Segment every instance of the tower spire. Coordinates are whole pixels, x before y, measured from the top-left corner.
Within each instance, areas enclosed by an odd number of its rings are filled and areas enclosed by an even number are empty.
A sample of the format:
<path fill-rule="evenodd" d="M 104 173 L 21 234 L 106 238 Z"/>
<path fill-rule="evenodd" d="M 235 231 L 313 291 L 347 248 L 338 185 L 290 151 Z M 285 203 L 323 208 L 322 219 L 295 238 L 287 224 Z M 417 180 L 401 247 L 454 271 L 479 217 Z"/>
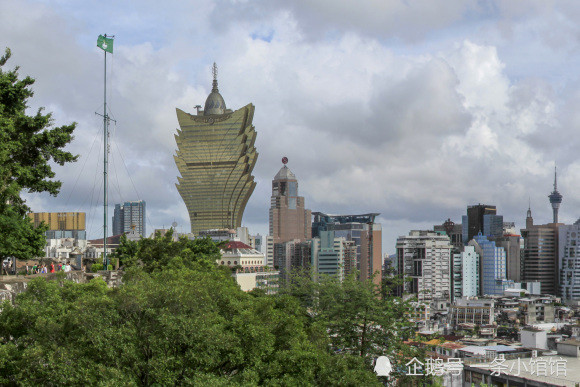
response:
<path fill-rule="evenodd" d="M 212 92 L 219 92 L 218 87 L 218 83 L 217 79 L 218 73 L 218 69 L 216 64 L 214 61 L 212 68 L 213 81 L 212 84 Z"/>
<path fill-rule="evenodd" d="M 554 191 L 548 196 L 553 210 L 553 223 L 558 223 L 558 212 L 563 196 L 558 192 L 557 187 L 557 170 L 555 165 L 554 184 Z"/>

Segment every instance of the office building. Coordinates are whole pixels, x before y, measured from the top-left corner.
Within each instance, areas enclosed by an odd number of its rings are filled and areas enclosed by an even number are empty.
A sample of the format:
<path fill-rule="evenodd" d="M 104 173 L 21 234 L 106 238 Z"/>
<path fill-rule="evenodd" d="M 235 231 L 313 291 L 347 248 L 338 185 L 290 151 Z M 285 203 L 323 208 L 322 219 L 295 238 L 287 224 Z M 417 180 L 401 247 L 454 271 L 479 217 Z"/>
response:
<path fill-rule="evenodd" d="M 254 107 L 251 103 L 235 111 L 226 108 L 226 104 L 218 89 L 217 70 L 214 63 L 213 89 L 206 100 L 203 111 L 197 106 L 197 114 L 192 114 L 176 108 L 180 128 L 176 136 L 177 150 L 174 158 L 180 174 L 176 186 L 188 210 L 192 234 L 198 234 L 200 230 L 217 229 L 235 229 L 240 226 L 246 205 L 255 187 L 254 177 L 252 172 L 258 156 L 255 146 L 256 133 L 253 124 Z"/>
<path fill-rule="evenodd" d="M 34 212 L 26 214 L 32 220 L 34 227 L 38 227 L 43 222 L 49 229 L 44 233 L 47 240 L 68 238 L 72 238 L 78 240 L 86 240 L 86 214 L 83 212 Z"/>
<path fill-rule="evenodd" d="M 560 224 L 552 223 L 541 225 L 534 225 L 531 209 L 528 209 L 526 220 L 526 228 L 521 230 L 521 234 L 524 240 L 524 245 L 522 257 L 523 276 L 522 281 L 529 282 L 541 282 L 541 290 L 543 294 L 556 295 L 559 290 L 558 259 L 558 231 Z"/>
<path fill-rule="evenodd" d="M 572 301 L 580 301 L 580 219 L 572 225 L 561 225 L 559 228 L 559 241 L 558 245 L 559 253 L 559 280 L 560 294 L 563 300 Z"/>
<path fill-rule="evenodd" d="M 43 222 L 48 226 L 48 230 L 54 231 L 69 230 L 86 230 L 85 221 L 85 212 L 34 212 L 27 215 L 33 221 L 34 227 L 38 227 Z"/>
<path fill-rule="evenodd" d="M 345 271 L 345 258 L 348 253 L 347 244 L 352 246 L 352 241 L 347 242 L 344 237 L 336 238 L 334 231 L 320 231 L 320 236 L 312 239 L 311 250 L 311 263 L 314 270 L 319 274 L 337 276 L 340 280 L 344 279 Z"/>
<path fill-rule="evenodd" d="M 130 201 L 115 205 L 114 214 L 112 220 L 113 225 L 112 229 L 113 235 L 119 235 L 125 233 L 129 233 L 133 231 L 138 235 L 145 237 L 146 235 L 146 202 L 141 200 L 139 201 Z"/>
<path fill-rule="evenodd" d="M 270 234 L 273 238 L 275 243 L 281 243 L 293 240 L 305 241 L 311 237 L 311 230 L 312 224 L 311 211 L 305 208 L 305 202 L 303 197 L 299 196 L 298 191 L 298 182 L 295 176 L 286 165 L 288 159 L 284 158 L 283 161 L 284 165 L 277 173 L 272 182 L 272 187 L 271 206 L 269 212 L 269 220 Z"/>
<path fill-rule="evenodd" d="M 497 247 L 503 247 L 506 253 L 506 279 L 516 282 L 521 282 L 522 279 L 521 274 L 521 236 L 513 234 L 505 234 L 501 237 L 497 237 L 493 239 Z"/>
<path fill-rule="evenodd" d="M 486 296 L 503 295 L 504 291 L 509 287 L 510 283 L 507 279 L 506 264 L 506 253 L 503 247 L 496 246 L 495 242 L 490 240 L 485 236 L 480 233 L 469 242 L 469 246 L 473 246 L 480 257 L 480 295 Z"/>
<path fill-rule="evenodd" d="M 378 213 L 372 213 L 356 215 L 331 215 L 320 212 L 313 212 L 314 219 L 312 225 L 312 238 L 319 237 L 322 231 L 334 231 L 337 238 L 343 237 L 347 241 L 352 241 L 356 247 L 356 268 L 359 272 L 359 276 L 360 280 L 366 280 L 372 278 L 376 284 L 380 284 L 382 267 L 382 228 L 380 223 L 375 223 L 375 219 Z M 346 262 L 345 266 L 347 273 L 351 272 L 354 268 L 354 262 L 350 263 Z"/>
<path fill-rule="evenodd" d="M 475 250 L 474 246 L 466 246 L 462 252 L 453 254 L 453 291 L 452 295 L 453 299 L 458 299 L 464 297 L 475 297 L 479 295 L 480 281 L 480 261 L 480 256 Z"/>
<path fill-rule="evenodd" d="M 408 236 L 399 236 L 396 244 L 398 263 L 397 262 L 398 273 L 412 280 L 405 283 L 399 293 L 406 293 L 415 294 L 420 301 L 450 300 L 451 278 L 451 251 L 453 247 L 448 236 L 439 234 L 432 231 L 419 231 L 415 230 L 410 232 Z"/>
<path fill-rule="evenodd" d="M 493 238 L 503 236 L 503 216 L 497 215 L 497 211 L 496 206 L 481 204 L 470 206 L 467 207 L 467 215 L 462 216 L 462 231 L 463 243 L 466 244 L 480 233 L 485 236 Z"/>

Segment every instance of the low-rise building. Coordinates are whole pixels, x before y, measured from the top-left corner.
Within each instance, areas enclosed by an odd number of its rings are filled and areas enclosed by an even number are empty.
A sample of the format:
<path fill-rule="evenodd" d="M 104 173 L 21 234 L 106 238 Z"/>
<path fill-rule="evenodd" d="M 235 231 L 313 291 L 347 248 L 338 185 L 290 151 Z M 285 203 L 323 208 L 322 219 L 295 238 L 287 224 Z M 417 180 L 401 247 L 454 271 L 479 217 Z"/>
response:
<path fill-rule="evenodd" d="M 455 327 L 460 324 L 469 323 L 477 325 L 490 325 L 494 323 L 495 310 L 494 308 L 495 304 L 494 300 L 488 299 L 475 300 L 465 299 L 458 299 L 451 305 L 450 324 Z"/>

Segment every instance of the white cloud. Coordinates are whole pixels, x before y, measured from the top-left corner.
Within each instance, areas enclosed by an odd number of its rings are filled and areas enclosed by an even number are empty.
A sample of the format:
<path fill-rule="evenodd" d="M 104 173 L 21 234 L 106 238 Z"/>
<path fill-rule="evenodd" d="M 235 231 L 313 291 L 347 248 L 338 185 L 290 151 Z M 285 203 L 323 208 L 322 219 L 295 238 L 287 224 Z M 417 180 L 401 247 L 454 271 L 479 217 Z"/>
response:
<path fill-rule="evenodd" d="M 468 204 L 493 203 L 506 218 L 522 225 L 530 196 L 536 222 L 549 221 L 551 212 L 546 196 L 551 189 L 554 162 L 558 162 L 564 199 L 560 218 L 570 222 L 579 216 L 568 210 L 580 204 L 573 196 L 580 173 L 576 161 L 579 92 L 575 66 L 578 59 L 578 7 L 571 3 L 497 1 L 492 3 L 449 1 L 444 8 L 432 1 L 297 1 L 248 1 L 160 2 L 145 1 L 129 6 L 112 2 L 45 2 L 8 0 L 0 3 L 0 35 L 15 54 L 9 64 L 21 66 L 21 73 L 38 78 L 32 107 L 44 106 L 55 113 L 56 124 L 79 122 L 71 150 L 82 155 L 78 163 L 55 170 L 64 184 L 60 197 L 30 196 L 29 203 L 37 210 L 84 210 L 91 216 L 92 233 L 99 229 L 99 190 L 102 168 L 99 133 L 103 122 L 93 112 L 102 110 L 102 52 L 95 47 L 96 37 L 105 31 L 116 35 L 114 55 L 110 63 L 109 104 L 117 123 L 112 136 L 112 201 L 143 199 L 148 202 L 149 229 L 170 225 L 174 219 L 186 230 L 189 217 L 175 187 L 177 172 L 174 162 L 175 107 L 189 111 L 204 102 L 211 86 L 210 63 L 218 62 L 220 90 L 229 108 L 236 109 L 254 102 L 259 158 L 254 172 L 258 185 L 248 205 L 244 223 L 265 234 L 271 182 L 285 154 L 300 181 L 300 191 L 310 209 L 335 213 L 380 212 L 384 227 L 384 251 L 392 252 L 396 237 L 416 228 L 443 222 L 449 217 L 458 223 Z"/>

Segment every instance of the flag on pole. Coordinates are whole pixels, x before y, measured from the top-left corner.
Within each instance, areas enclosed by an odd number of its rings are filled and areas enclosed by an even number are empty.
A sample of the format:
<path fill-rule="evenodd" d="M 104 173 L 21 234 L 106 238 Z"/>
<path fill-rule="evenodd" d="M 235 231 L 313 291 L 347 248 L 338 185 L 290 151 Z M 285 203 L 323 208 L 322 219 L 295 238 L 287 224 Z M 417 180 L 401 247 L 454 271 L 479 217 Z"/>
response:
<path fill-rule="evenodd" d="M 97 46 L 105 51 L 111 53 L 112 55 L 113 51 L 113 40 L 112 38 L 108 38 L 102 35 L 99 35 L 97 42 Z"/>

